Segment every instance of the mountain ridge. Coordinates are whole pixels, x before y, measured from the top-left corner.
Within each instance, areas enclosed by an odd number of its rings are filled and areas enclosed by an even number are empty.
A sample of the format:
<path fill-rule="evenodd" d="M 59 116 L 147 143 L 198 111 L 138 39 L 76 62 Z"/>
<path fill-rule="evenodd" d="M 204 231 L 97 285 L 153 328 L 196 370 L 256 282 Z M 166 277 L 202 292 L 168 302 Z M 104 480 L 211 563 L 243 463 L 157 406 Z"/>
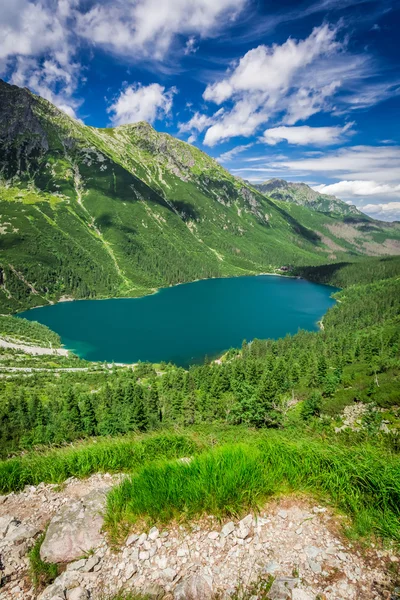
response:
<path fill-rule="evenodd" d="M 320 212 L 336 212 L 342 215 L 360 215 L 367 216 L 354 205 L 350 205 L 335 196 L 321 193 L 316 191 L 304 182 L 292 182 L 278 178 L 273 178 L 260 184 L 255 184 L 252 186 L 265 194 L 275 199 L 285 201 L 293 202 L 300 205 L 305 205 Z"/>

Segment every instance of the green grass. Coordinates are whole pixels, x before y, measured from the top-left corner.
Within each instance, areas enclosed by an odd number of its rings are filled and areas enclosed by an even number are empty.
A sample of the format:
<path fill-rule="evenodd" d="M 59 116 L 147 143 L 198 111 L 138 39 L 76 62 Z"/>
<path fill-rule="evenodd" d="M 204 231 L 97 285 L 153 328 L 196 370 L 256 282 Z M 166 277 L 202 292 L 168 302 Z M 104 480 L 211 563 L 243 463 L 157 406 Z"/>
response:
<path fill-rule="evenodd" d="M 57 564 L 49 563 L 43 561 L 40 556 L 40 549 L 45 537 L 45 532 L 36 540 L 35 544 L 28 554 L 30 566 L 30 576 L 35 590 L 39 590 L 44 588 L 49 585 L 55 580 L 59 573 L 58 566 Z"/>
<path fill-rule="evenodd" d="M 144 437 L 108 438 L 89 444 L 78 444 L 74 447 L 49 451 L 42 454 L 36 452 L 23 456 L 0 462 L 0 493 L 7 493 L 23 489 L 27 485 L 36 485 L 41 482 L 50 483 L 60 483 L 72 476 L 83 478 L 97 472 L 117 472 L 133 470 L 147 462 L 161 458 L 170 459 L 192 455 L 202 450 L 202 446 L 191 437 L 177 434 L 162 434 Z"/>
<path fill-rule="evenodd" d="M 255 510 L 273 495 L 291 492 L 306 492 L 331 501 L 336 508 L 353 518 L 352 534 L 365 536 L 374 533 L 400 541 L 400 463 L 398 459 L 382 455 L 372 448 L 345 448 L 307 439 L 293 441 L 281 434 L 262 436 L 257 444 L 245 444 L 229 445 L 195 456 L 189 464 L 173 463 L 166 461 L 146 465 L 137 473 L 112 490 L 108 497 L 106 524 L 112 535 L 117 536 L 128 525 L 144 518 L 148 523 L 167 522 L 173 519 L 191 518 L 208 513 L 218 517 L 237 516 L 249 510 Z"/>

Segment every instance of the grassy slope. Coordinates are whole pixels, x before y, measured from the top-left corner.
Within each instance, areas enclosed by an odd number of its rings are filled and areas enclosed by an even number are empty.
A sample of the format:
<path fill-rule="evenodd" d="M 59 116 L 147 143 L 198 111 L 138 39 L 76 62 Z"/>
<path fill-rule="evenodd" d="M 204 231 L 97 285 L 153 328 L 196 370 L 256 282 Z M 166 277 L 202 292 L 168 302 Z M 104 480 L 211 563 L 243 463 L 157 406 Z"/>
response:
<path fill-rule="evenodd" d="M 46 101 L 18 88 L 0 82 L 1 113 L 0 158 L 0 310 L 7 312 L 47 303 L 65 294 L 80 297 L 136 296 L 148 293 L 155 288 L 198 278 L 270 271 L 282 264 L 311 265 L 322 264 L 332 257 L 332 232 L 325 230 L 326 239 L 315 233 L 310 211 L 300 214 L 289 214 L 287 205 L 276 204 L 223 169 L 219 164 L 196 148 L 155 130 L 144 122 L 111 129 L 97 129 L 85 126 L 71 119 Z M 337 259 L 345 260 L 366 250 L 348 242 L 335 255 Z M 396 236 L 392 230 L 383 236 Z"/>

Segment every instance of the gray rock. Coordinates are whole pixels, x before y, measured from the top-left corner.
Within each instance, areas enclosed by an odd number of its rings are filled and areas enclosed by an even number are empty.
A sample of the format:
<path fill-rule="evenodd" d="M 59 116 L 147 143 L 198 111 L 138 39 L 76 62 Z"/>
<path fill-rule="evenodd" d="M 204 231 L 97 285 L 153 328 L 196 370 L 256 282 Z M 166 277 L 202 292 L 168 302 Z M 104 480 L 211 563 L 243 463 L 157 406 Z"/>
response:
<path fill-rule="evenodd" d="M 291 577 L 280 577 L 275 579 L 268 593 L 267 597 L 271 600 L 291 600 L 292 596 L 292 591 L 299 583 L 299 579 Z"/>
<path fill-rule="evenodd" d="M 18 525 L 18 522 L 16 518 L 10 515 L 5 515 L 1 517 L 0 518 L 0 539 L 5 537 L 7 534 L 9 530 L 12 525 Z"/>
<path fill-rule="evenodd" d="M 147 535 L 146 533 L 142 533 L 139 537 L 137 543 L 138 546 L 140 546 L 144 544 L 144 543 L 147 539 Z"/>
<path fill-rule="evenodd" d="M 167 568 L 162 571 L 162 577 L 168 581 L 172 582 L 176 577 L 177 575 L 177 571 L 171 568 Z"/>
<path fill-rule="evenodd" d="M 126 568 L 124 572 L 124 575 L 127 580 L 129 580 L 137 571 L 137 567 L 135 564 L 131 563 L 129 563 Z"/>
<path fill-rule="evenodd" d="M 77 561 L 75 561 L 71 563 L 67 566 L 67 571 L 78 571 L 82 569 L 82 567 L 84 567 L 86 563 L 86 558 L 85 560 L 84 558 Z"/>
<path fill-rule="evenodd" d="M 278 569 L 279 571 L 280 566 L 277 562 L 273 561 L 270 561 L 264 568 L 263 566 L 262 573 L 265 574 L 271 574 L 273 575 Z"/>
<path fill-rule="evenodd" d="M 235 529 L 235 526 L 233 522 L 229 522 L 222 528 L 221 532 L 224 537 L 226 537 L 232 533 Z"/>
<path fill-rule="evenodd" d="M 92 555 L 89 559 L 85 561 L 85 564 L 81 570 L 83 571 L 81 572 L 91 572 L 94 568 L 100 561 L 100 557 L 96 555 Z"/>
<path fill-rule="evenodd" d="M 296 588 L 298 589 L 293 589 L 292 594 L 292 600 L 314 600 L 314 595 L 309 595 L 306 591 Z"/>
<path fill-rule="evenodd" d="M 319 574 L 322 572 L 322 568 L 320 563 L 309 559 L 308 561 L 310 568 L 315 574 Z"/>
<path fill-rule="evenodd" d="M 220 534 L 216 531 L 213 531 L 208 534 L 208 538 L 211 540 L 215 540 L 218 539 L 219 535 Z"/>
<path fill-rule="evenodd" d="M 79 501 L 71 503 L 63 507 L 51 520 L 43 543 L 40 552 L 42 560 L 53 563 L 70 562 L 78 558 L 101 544 L 104 538 L 101 532 L 103 521 L 102 511 L 104 510 L 107 489 L 92 492 Z"/>
<path fill-rule="evenodd" d="M 288 512 L 285 510 L 279 510 L 278 513 L 277 513 L 279 517 L 285 520 L 286 520 L 288 516 Z"/>
<path fill-rule="evenodd" d="M 174 600 L 211 600 L 213 596 L 213 591 L 212 584 L 209 578 L 207 578 L 197 575 L 195 575 L 183 581 L 177 585 L 174 591 Z"/>
<path fill-rule="evenodd" d="M 79 586 L 71 590 L 67 591 L 67 592 L 66 596 L 67 600 L 88 600 L 89 596 L 89 592 L 86 589 Z"/>
<path fill-rule="evenodd" d="M 60 599 L 65 600 L 65 596 L 64 594 L 63 587 L 58 583 L 56 582 L 46 588 L 43 592 L 39 594 L 37 600 L 56 600 Z"/>
<path fill-rule="evenodd" d="M 150 540 L 155 541 L 159 536 L 159 531 L 157 527 L 152 527 L 149 532 L 148 537 Z"/>
<path fill-rule="evenodd" d="M 17 525 L 15 522 L 11 523 L 6 536 L 6 539 L 14 544 L 18 544 L 32 538 L 36 537 L 41 530 L 41 528 L 36 526 L 29 526 L 22 524 Z"/>
<path fill-rule="evenodd" d="M 132 534 L 127 538 L 125 546 L 130 546 L 134 544 L 139 538 L 139 535 L 135 534 Z"/>
<path fill-rule="evenodd" d="M 305 554 L 306 554 L 308 558 L 312 559 L 316 558 L 320 553 L 321 555 L 321 550 L 318 548 L 314 546 L 306 546 L 304 550 L 305 550 Z"/>

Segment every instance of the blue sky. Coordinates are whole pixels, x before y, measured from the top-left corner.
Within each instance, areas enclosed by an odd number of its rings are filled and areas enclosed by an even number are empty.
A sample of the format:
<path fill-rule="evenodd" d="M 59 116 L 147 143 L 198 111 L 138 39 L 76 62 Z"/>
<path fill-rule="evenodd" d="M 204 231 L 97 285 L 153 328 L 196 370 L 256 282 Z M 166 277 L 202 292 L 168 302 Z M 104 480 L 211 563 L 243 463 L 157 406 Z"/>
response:
<path fill-rule="evenodd" d="M 107 0 L 2 0 L 0 19 L 0 76 L 12 83 L 30 88 L 89 125 L 102 127 L 146 120 L 157 128 L 198 146 L 220 161 L 232 173 L 255 182 L 275 177 L 307 182 L 316 189 L 339 196 L 373 216 L 387 220 L 400 219 L 400 4 L 397 0 L 365 1 L 355 0 Z"/>

